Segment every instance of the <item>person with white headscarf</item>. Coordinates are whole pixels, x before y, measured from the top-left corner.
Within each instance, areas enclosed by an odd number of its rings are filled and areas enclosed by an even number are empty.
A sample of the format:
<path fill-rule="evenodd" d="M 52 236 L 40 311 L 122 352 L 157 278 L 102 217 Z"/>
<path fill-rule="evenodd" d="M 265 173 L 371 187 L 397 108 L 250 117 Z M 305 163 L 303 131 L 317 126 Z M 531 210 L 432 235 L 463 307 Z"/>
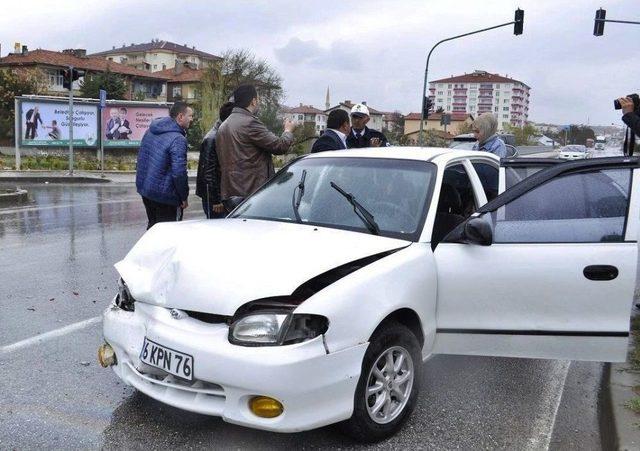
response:
<path fill-rule="evenodd" d="M 504 142 L 497 135 L 497 118 L 492 114 L 487 112 L 479 115 L 473 123 L 473 132 L 477 140 L 478 140 L 472 149 L 477 150 L 486 151 L 494 154 L 501 158 L 507 157 L 507 150 Z"/>

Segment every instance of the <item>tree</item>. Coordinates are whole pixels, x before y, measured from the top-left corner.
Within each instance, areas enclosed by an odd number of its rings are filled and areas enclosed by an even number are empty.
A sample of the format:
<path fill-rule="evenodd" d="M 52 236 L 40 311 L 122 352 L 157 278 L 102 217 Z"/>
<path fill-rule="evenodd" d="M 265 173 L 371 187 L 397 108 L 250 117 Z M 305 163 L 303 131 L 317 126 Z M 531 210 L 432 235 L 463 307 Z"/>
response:
<path fill-rule="evenodd" d="M 99 90 L 102 89 L 106 90 L 107 94 L 107 99 L 121 100 L 124 99 L 127 92 L 127 87 L 123 77 L 110 71 L 108 67 L 104 72 L 98 73 L 86 74 L 80 84 L 81 96 L 88 98 L 99 98 Z"/>
<path fill-rule="evenodd" d="M 504 132 L 513 134 L 515 138 L 515 145 L 518 146 L 525 145 L 529 145 L 533 144 L 533 138 L 538 135 L 536 128 L 530 124 L 525 124 L 522 128 L 514 125 L 507 125 Z"/>
<path fill-rule="evenodd" d="M 41 70 L 35 69 L 27 69 L 19 71 L 5 70 L 0 70 L 0 141 L 13 138 L 15 111 L 15 97 L 23 95 L 34 95 L 41 94 L 45 89 L 47 85 L 45 74 Z"/>
<path fill-rule="evenodd" d="M 444 113 L 444 108 L 441 106 L 437 108 L 435 112 L 436 113 Z"/>

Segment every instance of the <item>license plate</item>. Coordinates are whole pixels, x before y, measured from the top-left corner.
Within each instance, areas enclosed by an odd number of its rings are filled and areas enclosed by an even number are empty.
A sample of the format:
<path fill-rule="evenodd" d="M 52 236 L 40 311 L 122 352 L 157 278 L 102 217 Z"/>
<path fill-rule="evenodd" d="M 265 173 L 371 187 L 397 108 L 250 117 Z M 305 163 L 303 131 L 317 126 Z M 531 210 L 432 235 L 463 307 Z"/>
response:
<path fill-rule="evenodd" d="M 140 355 L 140 360 L 149 365 L 184 379 L 191 381 L 193 377 L 193 371 L 194 361 L 192 356 L 175 350 L 159 344 L 145 337 Z"/>

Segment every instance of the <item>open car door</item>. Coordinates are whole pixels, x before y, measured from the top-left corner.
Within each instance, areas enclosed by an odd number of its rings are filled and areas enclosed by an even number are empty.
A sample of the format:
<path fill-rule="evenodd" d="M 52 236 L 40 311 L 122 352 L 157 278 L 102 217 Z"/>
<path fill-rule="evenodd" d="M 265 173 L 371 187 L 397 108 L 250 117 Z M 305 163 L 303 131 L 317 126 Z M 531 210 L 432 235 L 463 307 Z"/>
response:
<path fill-rule="evenodd" d="M 434 251 L 438 273 L 437 327 L 435 353 L 606 361 L 625 361 L 630 318 L 636 279 L 638 221 L 640 213 L 640 159 L 631 157 L 613 157 L 552 164 L 508 189 L 447 235 Z"/>

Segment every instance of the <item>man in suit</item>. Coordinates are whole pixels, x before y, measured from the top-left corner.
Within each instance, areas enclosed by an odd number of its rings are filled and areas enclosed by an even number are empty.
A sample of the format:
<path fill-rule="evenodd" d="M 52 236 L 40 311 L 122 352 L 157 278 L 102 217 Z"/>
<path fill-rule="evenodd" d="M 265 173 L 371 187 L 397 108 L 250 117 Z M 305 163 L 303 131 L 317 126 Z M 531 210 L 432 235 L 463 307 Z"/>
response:
<path fill-rule="evenodd" d="M 370 119 L 368 107 L 361 103 L 353 106 L 351 110 L 351 115 L 352 129 L 347 138 L 346 142 L 348 148 L 386 147 L 390 145 L 384 134 L 376 130 L 371 129 L 366 126 Z"/>
<path fill-rule="evenodd" d="M 351 127 L 348 113 L 341 109 L 337 109 L 330 112 L 327 121 L 327 128 L 322 135 L 312 146 L 311 153 L 313 153 L 330 150 L 338 150 L 347 148 L 346 141 L 346 137 L 350 132 Z"/>

